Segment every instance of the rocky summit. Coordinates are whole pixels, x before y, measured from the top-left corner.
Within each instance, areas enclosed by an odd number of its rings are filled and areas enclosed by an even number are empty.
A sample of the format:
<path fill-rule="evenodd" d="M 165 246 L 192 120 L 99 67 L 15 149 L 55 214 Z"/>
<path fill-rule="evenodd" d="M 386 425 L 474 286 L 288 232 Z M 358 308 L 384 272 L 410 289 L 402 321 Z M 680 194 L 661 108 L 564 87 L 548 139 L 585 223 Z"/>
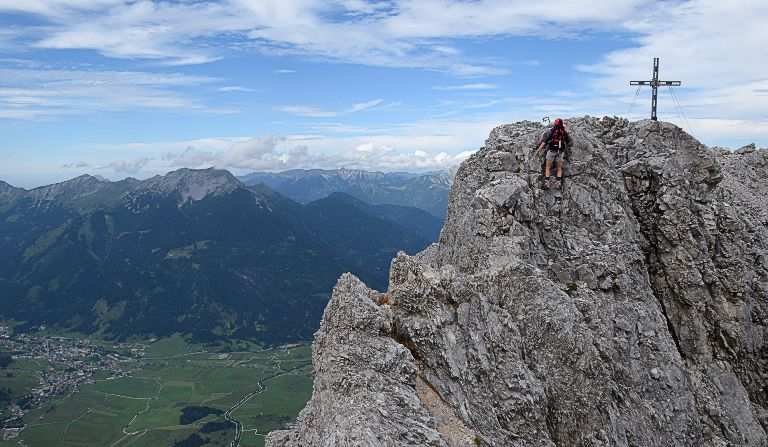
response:
<path fill-rule="evenodd" d="M 399 255 L 392 263 L 388 291 L 380 294 L 347 273 L 338 280 L 312 347 L 316 377 L 312 398 L 293 427 L 268 435 L 268 447 L 311 446 L 768 446 L 768 221 L 767 150 L 749 146 L 735 151 L 706 147 L 675 126 L 663 122 L 584 117 L 565 121 L 574 142 L 563 190 L 541 190 L 541 161 L 530 154 L 545 129 L 539 123 L 523 122 L 494 128 L 484 146 L 460 167 L 451 192 L 447 217 L 439 242 L 416 256 Z"/>

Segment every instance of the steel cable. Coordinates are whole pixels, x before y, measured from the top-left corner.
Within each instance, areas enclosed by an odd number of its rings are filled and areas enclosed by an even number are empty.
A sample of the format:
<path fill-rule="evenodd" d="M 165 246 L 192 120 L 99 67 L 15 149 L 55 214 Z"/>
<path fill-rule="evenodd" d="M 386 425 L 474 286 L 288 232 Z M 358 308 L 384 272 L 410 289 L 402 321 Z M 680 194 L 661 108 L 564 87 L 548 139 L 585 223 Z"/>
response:
<path fill-rule="evenodd" d="M 682 115 L 682 117 L 689 129 L 690 134 L 695 137 L 692 127 L 687 119 L 687 118 L 677 97 L 676 94 L 671 86 L 668 87 L 670 91 L 677 108 L 679 110 L 678 114 Z"/>
<path fill-rule="evenodd" d="M 627 113 L 627 117 L 629 118 L 632 110 L 635 104 L 639 94 L 640 90 L 642 86 L 638 86 L 633 100 Z"/>

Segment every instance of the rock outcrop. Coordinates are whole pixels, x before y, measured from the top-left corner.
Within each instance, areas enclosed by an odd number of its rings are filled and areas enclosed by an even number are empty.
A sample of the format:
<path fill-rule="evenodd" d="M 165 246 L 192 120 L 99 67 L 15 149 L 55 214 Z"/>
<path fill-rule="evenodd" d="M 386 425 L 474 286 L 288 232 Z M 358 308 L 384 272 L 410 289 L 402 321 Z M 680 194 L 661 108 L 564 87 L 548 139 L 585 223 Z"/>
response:
<path fill-rule="evenodd" d="M 228 171 L 211 168 L 198 170 L 194 169 L 183 168 L 170 172 L 163 176 L 157 175 L 138 184 L 133 194 L 150 194 L 159 195 L 178 194 L 179 206 L 189 202 L 199 201 L 211 194 L 225 194 L 245 186 Z"/>
<path fill-rule="evenodd" d="M 461 165 L 456 177 L 440 242 L 414 257 L 400 254 L 392 263 L 388 292 L 372 291 L 350 274 L 339 279 L 312 348 L 316 377 L 312 398 L 292 429 L 270 433 L 268 447 L 375 446 L 768 446 L 768 187 L 763 179 L 768 165 L 768 150 L 746 147 L 734 152 L 705 146 L 669 123 L 586 117 L 565 122 L 575 142 L 563 191 L 541 190 L 540 162 L 529 154 L 545 128 L 527 121 L 494 129 L 484 147 Z"/>

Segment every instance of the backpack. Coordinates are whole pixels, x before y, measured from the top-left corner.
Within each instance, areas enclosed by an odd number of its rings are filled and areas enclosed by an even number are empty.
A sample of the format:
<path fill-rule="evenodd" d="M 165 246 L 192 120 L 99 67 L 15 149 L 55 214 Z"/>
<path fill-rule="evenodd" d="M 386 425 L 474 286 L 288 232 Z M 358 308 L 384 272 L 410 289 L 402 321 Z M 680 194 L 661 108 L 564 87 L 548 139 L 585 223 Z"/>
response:
<path fill-rule="evenodd" d="M 566 147 L 567 140 L 565 130 L 563 126 L 554 126 L 550 132 L 548 144 L 550 150 L 555 150 L 559 152 L 563 151 Z"/>

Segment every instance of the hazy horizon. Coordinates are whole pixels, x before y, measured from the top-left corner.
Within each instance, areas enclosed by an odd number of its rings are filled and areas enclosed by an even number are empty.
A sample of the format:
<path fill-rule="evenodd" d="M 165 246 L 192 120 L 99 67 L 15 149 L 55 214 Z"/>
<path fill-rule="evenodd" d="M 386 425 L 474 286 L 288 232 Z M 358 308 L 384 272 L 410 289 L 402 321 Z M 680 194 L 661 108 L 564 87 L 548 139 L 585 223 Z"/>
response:
<path fill-rule="evenodd" d="M 222 170 L 226 170 L 239 179 L 250 174 L 265 173 L 269 173 L 278 174 L 294 170 L 313 170 L 330 171 L 348 169 L 346 170 L 363 171 L 373 173 L 395 174 L 399 173 L 413 175 L 424 175 L 435 172 L 438 172 L 454 168 L 458 165 L 453 165 L 438 169 L 416 170 L 411 171 L 405 170 L 363 170 L 343 167 L 330 169 L 322 168 L 299 168 L 266 170 L 260 171 L 249 171 L 241 173 L 237 173 L 230 169 L 213 167 L 205 168 L 187 168 L 188 169 L 203 170 L 207 169 Z M 14 187 L 26 189 L 28 190 L 68 181 L 81 176 L 88 175 L 103 180 L 113 182 L 124 180 L 131 178 L 142 181 L 158 175 L 163 176 L 180 169 L 186 168 L 174 168 L 167 171 L 156 174 L 138 175 L 132 175 L 115 173 L 109 178 L 98 172 L 85 172 L 68 177 L 62 180 L 55 180 L 38 184 L 36 183 L 26 185 L 22 184 L 16 184 L 4 178 L 0 178 L 0 180 L 9 184 Z"/>

